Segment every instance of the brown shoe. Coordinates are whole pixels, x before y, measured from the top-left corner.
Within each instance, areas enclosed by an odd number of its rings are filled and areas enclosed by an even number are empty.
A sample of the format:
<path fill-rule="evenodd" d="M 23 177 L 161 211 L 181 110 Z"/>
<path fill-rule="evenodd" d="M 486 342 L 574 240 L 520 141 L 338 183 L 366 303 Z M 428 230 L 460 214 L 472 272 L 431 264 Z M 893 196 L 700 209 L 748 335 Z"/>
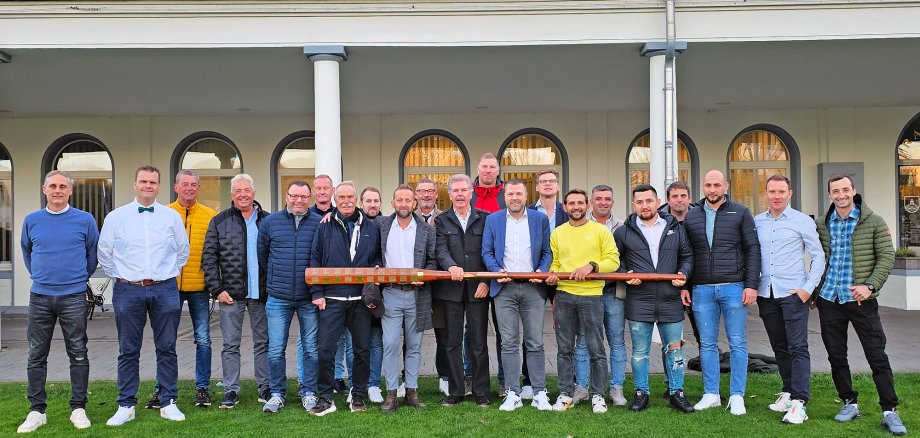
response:
<path fill-rule="evenodd" d="M 419 400 L 418 396 L 417 389 L 413 388 L 406 388 L 405 405 L 410 406 L 416 408 L 424 408 L 426 405 Z"/>
<path fill-rule="evenodd" d="M 381 405 L 381 412 L 386 413 L 394 413 L 398 410 L 397 394 L 396 396 L 397 390 L 388 390 L 386 396 L 385 402 Z"/>

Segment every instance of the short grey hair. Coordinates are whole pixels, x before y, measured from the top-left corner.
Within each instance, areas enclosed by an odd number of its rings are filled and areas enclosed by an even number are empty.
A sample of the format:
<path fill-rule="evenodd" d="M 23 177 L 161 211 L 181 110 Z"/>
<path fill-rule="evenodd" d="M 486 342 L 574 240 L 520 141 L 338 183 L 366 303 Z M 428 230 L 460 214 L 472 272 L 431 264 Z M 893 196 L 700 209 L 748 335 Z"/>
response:
<path fill-rule="evenodd" d="M 231 179 L 230 186 L 231 195 L 234 188 L 237 183 L 241 181 L 245 181 L 248 182 L 252 190 L 256 191 L 253 179 L 249 174 L 241 173 L 236 175 Z"/>
<path fill-rule="evenodd" d="M 347 181 L 342 181 L 342 182 L 335 186 L 334 192 L 337 192 L 341 187 L 346 186 L 350 186 L 356 193 L 357 195 L 357 190 L 354 181 L 350 180 L 345 180 Z"/>
<path fill-rule="evenodd" d="M 468 175 L 462 174 L 455 174 L 450 177 L 448 187 L 452 186 L 456 182 L 466 182 L 469 189 L 472 189 L 472 183 L 471 179 Z"/>
<path fill-rule="evenodd" d="M 183 169 L 179 171 L 178 171 L 175 177 L 175 181 L 178 182 L 181 176 L 186 175 L 186 176 L 190 176 L 195 178 L 196 182 L 200 182 L 200 178 L 198 174 L 193 170 L 187 169 Z"/>
<path fill-rule="evenodd" d="M 58 170 L 52 170 L 46 174 L 44 179 L 43 186 L 48 184 L 48 180 L 53 176 L 58 175 L 65 177 L 69 186 L 73 188 L 73 179 L 69 174 L 64 171 Z"/>

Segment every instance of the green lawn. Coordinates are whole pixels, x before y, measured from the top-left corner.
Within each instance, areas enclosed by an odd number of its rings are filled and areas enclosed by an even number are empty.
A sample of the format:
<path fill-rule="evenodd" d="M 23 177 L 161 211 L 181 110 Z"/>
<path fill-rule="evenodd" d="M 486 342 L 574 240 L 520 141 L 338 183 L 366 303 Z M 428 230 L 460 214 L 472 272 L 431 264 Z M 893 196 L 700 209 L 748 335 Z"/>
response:
<path fill-rule="evenodd" d="M 692 414 L 682 414 L 669 409 L 661 396 L 664 386 L 660 376 L 652 376 L 653 407 L 641 413 L 633 413 L 624 408 L 610 407 L 608 414 L 592 414 L 589 404 L 583 403 L 568 412 L 539 412 L 528 405 L 512 413 L 498 412 L 498 399 L 492 408 L 484 409 L 469 403 L 450 409 L 440 407 L 435 378 L 423 378 L 421 390 L 423 399 L 429 406 L 421 411 L 403 408 L 395 414 L 383 415 L 372 402 L 367 413 L 353 414 L 348 411 L 343 396 L 335 398 L 339 411 L 323 418 L 309 417 L 295 397 L 278 415 L 263 414 L 256 400 L 254 381 L 244 381 L 242 401 L 236 408 L 226 411 L 217 408 L 223 392 L 214 392 L 214 406 L 205 410 L 193 406 L 193 381 L 180 381 L 180 407 L 189 419 L 182 424 L 160 419 L 157 411 L 137 409 L 137 419 L 119 428 L 106 427 L 104 423 L 115 411 L 115 383 L 106 381 L 91 382 L 88 414 L 94 425 L 89 429 L 79 432 L 69 423 L 69 383 L 49 383 L 48 424 L 32 435 L 145 437 L 164 436 L 217 437 L 236 436 L 323 436 L 365 438 L 381 436 L 470 437 L 498 436 L 571 437 L 636 436 L 733 436 L 744 437 L 789 436 L 887 436 L 879 425 L 881 416 L 871 375 L 855 375 L 854 384 L 863 395 L 860 401 L 863 418 L 848 424 L 837 424 L 831 419 L 840 407 L 829 374 L 819 374 L 812 377 L 812 399 L 807 409 L 811 419 L 799 427 L 780 423 L 782 415 L 767 410 L 779 389 L 779 375 L 749 375 L 746 400 L 748 415 L 736 417 L 718 408 Z M 28 413 L 25 383 L 2 383 L 0 389 L 0 436 L 10 436 Z M 920 396 L 920 374 L 897 374 L 896 385 L 901 401 L 902 418 L 909 431 L 920 434 L 920 419 L 915 402 Z M 700 376 L 688 376 L 687 392 L 695 404 L 701 392 Z M 154 382 L 143 382 L 139 394 L 141 407 L 151 393 Z M 555 378 L 550 381 L 551 399 L 555 399 Z M 727 390 L 727 375 L 723 375 L 723 395 Z M 297 394 L 293 381 L 287 393 Z"/>

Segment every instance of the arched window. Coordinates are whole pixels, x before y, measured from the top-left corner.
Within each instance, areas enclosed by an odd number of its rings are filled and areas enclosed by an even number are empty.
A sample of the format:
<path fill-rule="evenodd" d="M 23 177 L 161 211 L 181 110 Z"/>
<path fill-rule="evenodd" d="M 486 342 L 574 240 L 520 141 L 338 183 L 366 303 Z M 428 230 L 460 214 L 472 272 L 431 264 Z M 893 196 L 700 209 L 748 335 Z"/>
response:
<path fill-rule="evenodd" d="M 112 210 L 113 206 L 112 182 L 113 172 L 113 161 L 107 148 L 97 139 L 91 136 L 83 134 L 71 134 L 60 138 L 53 143 L 46 152 L 43 162 L 43 175 L 52 170 L 59 170 L 67 172 L 73 178 L 73 193 L 70 200 L 70 204 L 93 215 L 100 229 L 106 214 Z M 42 196 L 42 206 L 47 202 Z"/>
<path fill-rule="evenodd" d="M 628 181 L 629 194 L 635 186 L 650 183 L 650 135 L 649 130 L 645 130 L 632 141 L 627 155 Z M 690 199 L 695 199 L 694 194 L 699 186 L 699 180 L 697 168 L 699 160 L 695 145 L 690 138 L 682 131 L 678 131 L 678 179 L 691 187 Z M 666 202 L 665 193 L 660 194 L 662 202 Z"/>
<path fill-rule="evenodd" d="M 299 131 L 285 137 L 275 148 L 272 158 L 272 168 L 276 171 L 273 172 L 272 205 L 274 210 L 278 210 L 284 205 L 285 191 L 291 182 L 297 180 L 306 180 L 312 187 L 315 174 L 316 153 L 315 148 L 315 135 L 313 131 Z"/>
<path fill-rule="evenodd" d="M 899 136 L 896 148 L 898 172 L 898 186 L 899 246 L 920 247 L 920 112 L 908 122 Z"/>
<path fill-rule="evenodd" d="M 12 251 L 13 210 L 12 199 L 13 195 L 12 186 L 12 162 L 8 150 L 0 143 L 0 271 L 6 271 L 11 269 Z"/>
<path fill-rule="evenodd" d="M 438 130 L 427 130 L 417 134 L 408 140 L 399 157 L 400 169 L 400 180 L 413 187 L 423 178 L 429 178 L 435 181 L 438 191 L 437 208 L 443 210 L 449 208 L 451 204 L 447 194 L 448 182 L 451 175 L 458 174 L 469 174 L 469 157 L 465 147 L 456 136 L 446 131 Z"/>
<path fill-rule="evenodd" d="M 559 188 L 564 193 L 568 187 L 568 161 L 566 152 L 560 139 L 548 131 L 538 128 L 527 128 L 512 133 L 504 142 L 499 150 L 498 156 L 503 180 L 519 179 L 523 181 L 527 189 L 528 197 L 527 204 L 533 204 L 539 196 L 536 187 L 537 172 L 550 167 L 559 173 Z"/>
<path fill-rule="evenodd" d="M 791 203 L 795 209 L 799 203 L 798 149 L 792 137 L 785 131 L 773 125 L 755 125 L 745 129 L 734 138 L 728 153 L 728 160 L 730 191 L 732 199 L 747 206 L 753 215 L 767 210 L 768 202 L 765 196 L 765 182 L 772 174 L 780 174 L 789 177 L 793 185 L 793 197 Z"/>
<path fill-rule="evenodd" d="M 242 164 L 239 151 L 230 139 L 220 134 L 213 132 L 198 132 L 187 137 L 180 142 L 173 155 L 172 166 L 173 170 L 169 176 L 171 184 L 167 187 L 161 187 L 161 192 L 168 189 L 171 193 L 171 199 L 175 199 L 175 194 L 172 190 L 175 174 L 180 170 L 193 170 L 197 172 L 200 178 L 199 202 L 217 211 L 225 209 L 231 205 L 230 192 L 230 180 L 242 171 Z"/>

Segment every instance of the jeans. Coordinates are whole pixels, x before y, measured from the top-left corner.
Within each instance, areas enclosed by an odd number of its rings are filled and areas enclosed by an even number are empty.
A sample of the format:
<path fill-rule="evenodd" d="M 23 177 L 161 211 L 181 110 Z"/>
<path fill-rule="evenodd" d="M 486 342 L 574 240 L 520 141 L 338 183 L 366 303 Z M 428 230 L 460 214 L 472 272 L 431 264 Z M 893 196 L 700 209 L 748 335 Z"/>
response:
<path fill-rule="evenodd" d="M 164 406 L 177 399 L 178 365 L 176 351 L 176 339 L 181 310 L 179 293 L 175 279 L 168 279 L 157 284 L 146 286 L 115 282 L 113 288 L 113 308 L 115 312 L 119 344 L 117 380 L 118 392 L 117 402 L 119 406 L 131 407 L 137 404 L 136 394 L 139 386 L 139 361 L 145 327 L 149 313 L 156 353 L 156 373 L 160 404 Z"/>
<path fill-rule="evenodd" d="M 625 380 L 626 366 L 625 323 L 624 303 L 623 300 L 616 298 L 614 293 L 603 293 L 602 298 L 604 309 L 604 325 L 606 337 L 610 352 L 609 356 L 610 368 L 610 386 L 622 386 Z"/>
<path fill-rule="evenodd" d="M 196 389 L 208 389 L 211 376 L 212 351 L 209 325 L 210 321 L 209 296 L 208 292 L 202 291 L 196 292 L 180 292 L 180 306 L 187 301 L 194 333 L 194 342 L 196 346 L 196 377 L 195 379 Z"/>
<path fill-rule="evenodd" d="M 746 326 L 747 308 L 742 304 L 743 292 L 743 283 L 737 282 L 694 286 L 692 305 L 700 334 L 700 355 L 703 378 L 704 394 L 718 394 L 720 366 L 718 347 L 719 325 L 720 315 L 724 317 L 724 323 L 730 350 L 730 395 L 744 395 L 748 368 L 748 354 L 746 344 Z"/>
<path fill-rule="evenodd" d="M 303 372 L 303 377 L 300 382 L 299 396 L 314 395 L 317 390 L 317 360 L 318 356 L 317 341 L 318 309 L 312 302 L 305 300 L 294 301 L 277 298 L 270 295 L 265 306 L 267 320 L 269 340 L 268 352 L 269 386 L 272 394 L 285 397 L 287 388 L 285 351 L 287 345 L 292 317 L 296 312 L 300 330 L 300 339 L 304 340 L 305 347 L 301 356 L 304 363 Z"/>
<path fill-rule="evenodd" d="M 384 314 L 381 320 L 382 325 L 383 359 L 382 365 L 383 373 L 386 377 L 387 389 L 397 388 L 399 383 L 399 368 L 401 356 L 403 356 L 406 388 L 413 389 L 418 389 L 418 378 L 421 361 L 421 354 L 422 332 L 417 331 L 416 326 L 417 315 L 414 290 L 408 291 L 388 287 L 383 289 L 383 297 L 386 304 Z M 405 354 L 403 355 L 403 339 L 405 339 Z"/>
<path fill-rule="evenodd" d="M 543 337 L 543 331 L 545 312 L 545 300 L 541 295 L 536 286 L 530 283 L 508 283 L 503 285 L 500 292 L 494 297 L 493 302 L 498 319 L 502 342 L 501 346 L 502 362 L 506 368 L 508 389 L 518 395 L 521 393 L 521 386 L 517 377 L 522 371 L 520 326 L 523 325 L 524 355 L 524 363 L 529 363 L 530 383 L 535 393 L 545 389 L 545 357 Z"/>
<path fill-rule="evenodd" d="M 590 357 L 590 395 L 603 394 L 608 378 L 608 360 L 603 342 L 603 305 L 601 296 L 580 296 L 571 294 L 561 290 L 557 290 L 554 306 L 554 326 L 558 345 L 557 360 L 559 388 L 560 393 L 571 396 L 575 390 L 573 353 L 576 334 L 579 329 L 583 330 Z"/>
<path fill-rule="evenodd" d="M 371 321 L 373 317 L 370 310 L 361 300 L 343 301 L 326 298 L 326 309 L 319 311 L 317 341 L 319 348 L 319 358 L 317 366 L 317 393 L 319 397 L 328 400 L 332 400 L 335 356 L 339 339 L 346 330 L 351 334 L 354 352 L 354 373 L 351 377 L 352 396 L 364 399 L 366 395 L 369 376 L 369 342 Z"/>
<path fill-rule="evenodd" d="M 224 388 L 225 392 L 240 392 L 240 347 L 244 316 L 248 313 L 253 341 L 254 369 L 255 380 L 260 388 L 269 385 L 268 351 L 269 341 L 268 325 L 265 310 L 265 304 L 256 299 L 237 299 L 231 304 L 219 304 L 219 312 L 220 326 L 223 339 L 223 347 L 221 355 Z"/>
<path fill-rule="evenodd" d="M 822 337 L 828 353 L 832 376 L 840 400 L 857 403 L 858 392 L 853 389 L 851 375 L 847 359 L 847 334 L 848 324 L 852 324 L 861 344 L 870 367 L 879 397 L 879 403 L 883 411 L 893 410 L 899 403 L 894 387 L 892 370 L 885 349 L 887 342 L 878 312 L 878 302 L 874 299 L 863 300 L 860 305 L 856 302 L 848 302 L 841 304 L 818 297 L 817 302 L 819 313 Z"/>
<path fill-rule="evenodd" d="M 372 324 L 371 328 L 369 344 L 370 354 L 369 364 L 370 368 L 368 384 L 369 387 L 380 387 L 383 356 L 383 341 L 382 336 L 383 334 L 382 327 Z"/>
<path fill-rule="evenodd" d="M 89 367 L 86 328 L 86 299 L 83 291 L 75 294 L 60 296 L 53 296 L 31 293 L 29 304 L 29 317 L 27 335 L 30 347 L 27 368 L 28 387 L 27 394 L 31 406 L 30 410 L 45 413 L 47 396 L 45 389 L 47 374 L 47 358 L 52 340 L 55 322 L 59 320 L 67 354 L 70 360 L 71 397 L 70 402 L 71 409 L 86 408 Z"/>
<path fill-rule="evenodd" d="M 334 376 L 336 380 L 340 380 L 344 379 L 347 370 L 347 374 L 351 380 L 353 369 L 353 357 L 354 359 L 351 336 L 348 332 L 345 332 L 339 340 L 335 358 L 335 369 Z"/>
<path fill-rule="evenodd" d="M 810 358 L 808 342 L 808 324 L 809 304 L 802 302 L 798 295 L 789 295 L 781 298 L 770 298 L 758 297 L 757 301 L 760 316 L 763 322 L 775 356 L 783 384 L 782 391 L 791 394 L 791 398 L 807 403 L 810 397 Z"/>
<path fill-rule="evenodd" d="M 672 349 L 669 345 L 676 342 L 680 343 L 682 339 L 682 321 L 673 323 L 657 323 L 662 342 L 662 351 L 666 360 L 663 366 L 667 370 L 669 392 L 672 394 L 684 388 L 685 363 L 681 348 Z M 635 390 L 650 392 L 648 381 L 651 339 L 655 323 L 645 322 L 629 321 L 632 344 L 632 358 L 631 363 L 634 376 Z"/>

